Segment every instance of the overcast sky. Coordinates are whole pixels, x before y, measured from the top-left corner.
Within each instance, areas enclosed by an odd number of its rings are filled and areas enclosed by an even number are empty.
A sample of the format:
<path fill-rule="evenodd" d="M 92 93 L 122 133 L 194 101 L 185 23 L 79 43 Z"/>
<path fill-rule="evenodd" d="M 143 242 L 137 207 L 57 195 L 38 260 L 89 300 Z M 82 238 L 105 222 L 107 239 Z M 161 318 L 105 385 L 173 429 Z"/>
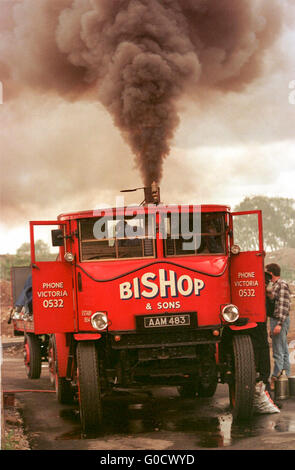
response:
<path fill-rule="evenodd" d="M 81 100 L 71 103 L 53 95 L 36 96 L 28 90 L 12 100 L 5 101 L 5 80 L 0 78 L 3 84 L 3 103 L 0 107 L 1 197 L 1 253 L 14 253 L 23 242 L 29 241 L 29 220 L 55 219 L 61 213 L 95 208 L 104 204 L 113 205 L 121 189 L 141 186 L 142 182 L 132 154 L 106 110 L 100 104 Z M 169 157 L 165 160 L 161 189 L 163 203 L 213 203 L 235 206 L 247 196 L 258 195 L 295 198 L 295 36 L 294 25 L 284 29 L 278 41 L 265 58 L 265 73 L 247 87 L 244 91 L 223 95 L 216 93 L 206 105 L 186 98 L 179 103 L 180 124 L 175 136 Z M 142 193 L 130 193 L 125 200 L 126 204 L 142 202 Z M 290 10 L 294 11 L 294 3 L 290 2 Z"/>

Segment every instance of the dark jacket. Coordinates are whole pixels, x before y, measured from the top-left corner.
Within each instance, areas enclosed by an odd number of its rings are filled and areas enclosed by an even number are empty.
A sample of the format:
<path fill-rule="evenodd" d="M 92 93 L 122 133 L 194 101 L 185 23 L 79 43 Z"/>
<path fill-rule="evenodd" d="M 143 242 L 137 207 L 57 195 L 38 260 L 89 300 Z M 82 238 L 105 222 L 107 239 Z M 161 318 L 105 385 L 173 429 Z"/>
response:
<path fill-rule="evenodd" d="M 266 296 L 266 312 L 268 317 L 270 317 L 274 318 L 275 299 L 271 299 L 270 298 Z"/>

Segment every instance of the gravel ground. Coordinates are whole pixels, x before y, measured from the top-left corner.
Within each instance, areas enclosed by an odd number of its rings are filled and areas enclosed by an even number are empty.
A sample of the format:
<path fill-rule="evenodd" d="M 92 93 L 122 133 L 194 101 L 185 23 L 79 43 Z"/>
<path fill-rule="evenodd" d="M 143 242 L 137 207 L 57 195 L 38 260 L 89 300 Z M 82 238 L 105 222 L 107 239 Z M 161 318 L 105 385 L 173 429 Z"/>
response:
<path fill-rule="evenodd" d="M 4 439 L 2 438 L 1 446 L 1 450 L 30 450 L 30 446 L 24 431 L 23 421 L 21 413 L 21 406 L 18 400 L 14 399 L 14 406 L 5 406 L 4 409 L 5 431 L 4 435 Z"/>

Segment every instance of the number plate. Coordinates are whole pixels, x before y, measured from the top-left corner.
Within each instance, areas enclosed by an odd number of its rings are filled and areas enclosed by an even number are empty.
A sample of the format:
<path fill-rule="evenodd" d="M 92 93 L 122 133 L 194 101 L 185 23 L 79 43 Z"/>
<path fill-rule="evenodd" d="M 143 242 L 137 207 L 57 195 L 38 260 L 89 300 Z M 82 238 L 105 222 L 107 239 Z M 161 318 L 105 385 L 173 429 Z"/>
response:
<path fill-rule="evenodd" d="M 140 326 L 146 329 L 160 328 L 175 327 L 179 327 L 183 326 L 187 327 L 191 325 L 191 319 L 190 314 L 186 313 L 182 314 L 176 314 L 178 315 L 173 314 L 148 316 L 145 316 L 141 318 Z"/>

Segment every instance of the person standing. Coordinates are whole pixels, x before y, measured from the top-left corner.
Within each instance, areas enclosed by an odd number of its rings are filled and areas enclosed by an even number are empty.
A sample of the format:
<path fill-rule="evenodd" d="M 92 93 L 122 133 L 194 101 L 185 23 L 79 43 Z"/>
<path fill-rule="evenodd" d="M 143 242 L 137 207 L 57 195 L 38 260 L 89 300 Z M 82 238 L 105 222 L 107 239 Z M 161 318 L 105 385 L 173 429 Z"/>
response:
<path fill-rule="evenodd" d="M 274 263 L 266 265 L 266 271 L 271 274 L 273 285 L 272 291 L 268 294 L 270 298 L 274 300 L 274 310 L 272 315 L 270 318 L 270 327 L 272 342 L 274 365 L 271 381 L 272 388 L 274 388 L 274 383 L 283 370 L 285 370 L 287 376 L 290 375 L 290 366 L 287 336 L 290 324 L 290 307 L 291 299 L 290 290 L 287 282 L 281 279 L 281 269 L 279 265 Z"/>

